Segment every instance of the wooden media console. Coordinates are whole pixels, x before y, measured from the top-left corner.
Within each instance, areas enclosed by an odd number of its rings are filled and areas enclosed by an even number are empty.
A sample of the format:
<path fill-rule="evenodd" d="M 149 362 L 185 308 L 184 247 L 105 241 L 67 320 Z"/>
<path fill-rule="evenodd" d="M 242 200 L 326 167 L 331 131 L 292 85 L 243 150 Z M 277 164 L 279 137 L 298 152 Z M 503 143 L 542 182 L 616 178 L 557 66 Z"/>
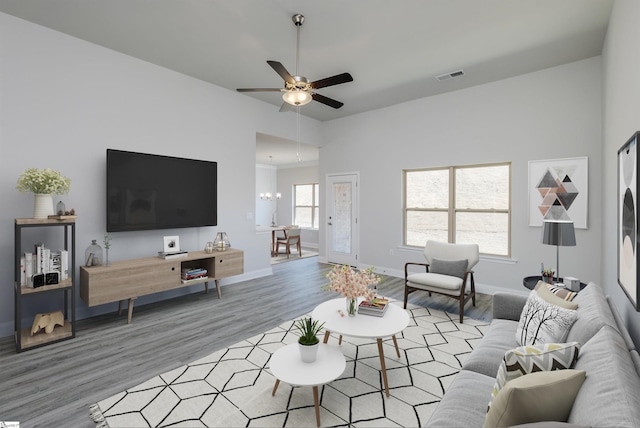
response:
<path fill-rule="evenodd" d="M 80 271 L 80 296 L 89 307 L 119 301 L 118 313 L 121 312 L 123 301 L 128 300 L 128 323 L 132 323 L 133 301 L 138 297 L 200 283 L 204 283 L 206 292 L 208 293 L 208 282 L 214 279 L 219 299 L 222 297 L 219 282 L 221 278 L 242 274 L 244 270 L 244 253 L 240 250 L 230 248 L 224 251 L 209 253 L 202 251 L 189 252 L 187 256 L 173 259 L 165 259 L 158 257 L 145 258 L 114 262 L 109 266 L 81 266 Z M 201 268 L 207 270 L 208 277 L 189 280 L 182 280 L 181 273 L 184 268 Z"/>

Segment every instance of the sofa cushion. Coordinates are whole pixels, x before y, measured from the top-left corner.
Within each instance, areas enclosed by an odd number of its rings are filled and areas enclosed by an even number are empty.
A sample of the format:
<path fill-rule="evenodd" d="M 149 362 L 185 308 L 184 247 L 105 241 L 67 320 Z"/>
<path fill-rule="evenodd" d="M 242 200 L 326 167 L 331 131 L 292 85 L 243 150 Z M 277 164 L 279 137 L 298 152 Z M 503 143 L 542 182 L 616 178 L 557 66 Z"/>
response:
<path fill-rule="evenodd" d="M 437 273 L 428 272 L 426 273 L 416 273 L 408 275 L 407 278 L 410 287 L 415 287 L 421 289 L 428 290 L 430 286 L 436 291 L 440 290 L 454 292 L 458 293 L 462 286 L 463 280 L 460 278 L 453 276 L 439 274 Z"/>
<path fill-rule="evenodd" d="M 630 353 L 631 357 L 637 372 L 638 376 L 640 376 L 640 355 L 637 350 L 632 350 Z"/>
<path fill-rule="evenodd" d="M 498 319 L 494 319 L 484 336 L 464 362 L 462 368 L 489 376 L 495 380 L 497 372 L 505 353 L 509 350 L 517 347 L 518 345 L 515 339 L 515 333 L 518 325 L 517 321 Z M 489 395 L 486 399 L 489 400 Z"/>
<path fill-rule="evenodd" d="M 493 400 L 506 383 L 526 374 L 542 371 L 548 371 L 573 368 L 577 360 L 579 351 L 579 345 L 576 341 L 569 343 L 552 343 L 534 346 L 525 346 L 516 348 L 506 352 L 497 374 L 491 398 Z"/>
<path fill-rule="evenodd" d="M 585 371 L 569 369 L 565 370 L 548 371 L 531 373 L 508 382 L 498 394 L 487 414 L 484 427 L 500 427 L 532 422 L 549 421 L 567 421 L 575 399 L 585 379 Z"/>
<path fill-rule="evenodd" d="M 611 326 L 617 329 L 616 323 L 602 290 L 597 284 L 590 282 L 578 295 L 573 301 L 580 305 L 577 311 L 578 315 L 577 319 L 566 337 L 566 342 L 575 341 L 584 344 L 600 330 L 602 326 L 607 325 Z"/>
<path fill-rule="evenodd" d="M 574 368 L 586 371 L 587 377 L 575 401 L 568 422 L 597 427 L 636 427 L 640 418 L 640 380 L 624 341 L 616 329 L 609 326 L 605 326 L 581 347 L 580 356 Z"/>
<path fill-rule="evenodd" d="M 620 315 L 614 303 L 610 297 L 606 295 L 606 299 L 613 317 L 616 323 L 617 328 L 623 338 L 628 349 L 631 350 L 637 349 L 636 348 L 635 344 L 626 328 L 625 324 Z"/>
<path fill-rule="evenodd" d="M 463 279 L 468 265 L 468 259 L 458 260 L 443 260 L 434 258 L 431 260 L 430 269 L 429 267 L 430 272 L 445 275 L 458 277 Z"/>
<path fill-rule="evenodd" d="M 530 294 L 528 298 L 519 321 L 515 337 L 519 345 L 534 345 L 542 343 L 563 342 L 567 336 L 569 330 L 576 319 L 578 313 L 574 310 L 566 309 L 553 303 L 550 303 L 539 295 L 537 290 L 533 290 Z M 541 288 L 546 290 L 546 286 Z M 552 296 L 556 299 L 561 300 L 554 296 Z"/>
<path fill-rule="evenodd" d="M 489 398 L 494 381 L 492 377 L 469 371 L 461 370 L 446 390 L 443 398 L 432 414 L 426 425 L 428 427 L 440 428 L 453 427 L 457 428 L 462 427 L 481 427 L 486 417 L 486 405 Z"/>

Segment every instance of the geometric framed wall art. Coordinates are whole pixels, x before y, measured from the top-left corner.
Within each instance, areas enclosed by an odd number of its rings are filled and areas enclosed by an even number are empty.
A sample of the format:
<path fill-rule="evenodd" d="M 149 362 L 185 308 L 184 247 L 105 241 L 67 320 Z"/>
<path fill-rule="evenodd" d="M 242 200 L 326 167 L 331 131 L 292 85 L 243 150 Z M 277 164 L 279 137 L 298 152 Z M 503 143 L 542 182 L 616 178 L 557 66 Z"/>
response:
<path fill-rule="evenodd" d="M 542 226 L 543 220 L 572 221 L 575 228 L 587 229 L 588 193 L 588 157 L 577 157 L 560 159 L 529 161 L 529 226 Z"/>
<path fill-rule="evenodd" d="M 618 151 L 618 177 L 617 212 L 617 248 L 618 282 L 636 310 L 639 310 L 638 302 L 640 298 L 640 289 L 638 285 L 637 269 L 639 252 L 637 247 L 638 243 L 638 205 L 637 201 L 638 179 L 638 142 L 640 131 L 634 134 Z"/>

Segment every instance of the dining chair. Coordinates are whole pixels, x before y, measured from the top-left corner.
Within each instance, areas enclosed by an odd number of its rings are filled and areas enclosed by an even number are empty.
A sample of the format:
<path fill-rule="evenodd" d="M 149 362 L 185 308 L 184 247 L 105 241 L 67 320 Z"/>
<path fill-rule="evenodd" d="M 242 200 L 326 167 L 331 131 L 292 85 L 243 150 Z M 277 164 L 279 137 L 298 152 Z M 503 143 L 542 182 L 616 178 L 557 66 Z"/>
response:
<path fill-rule="evenodd" d="M 291 247 L 293 244 L 297 248 L 300 258 L 301 256 L 301 247 L 300 234 L 301 228 L 297 227 L 286 230 L 286 237 L 277 239 L 276 244 L 276 254 L 280 253 L 279 252 L 279 248 L 281 244 L 286 246 L 286 250 L 287 258 L 289 258 L 291 251 Z"/>

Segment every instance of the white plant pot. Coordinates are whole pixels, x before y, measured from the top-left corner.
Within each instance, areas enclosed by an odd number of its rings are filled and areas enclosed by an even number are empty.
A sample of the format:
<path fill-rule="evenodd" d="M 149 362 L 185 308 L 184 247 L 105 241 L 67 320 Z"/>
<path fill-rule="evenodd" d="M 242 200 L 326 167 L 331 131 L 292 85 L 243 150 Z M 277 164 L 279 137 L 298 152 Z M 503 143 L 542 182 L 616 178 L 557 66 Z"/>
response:
<path fill-rule="evenodd" d="M 316 360 L 319 347 L 320 344 L 318 343 L 314 345 L 303 345 L 298 343 L 300 351 L 301 358 L 303 362 L 308 363 L 312 363 Z"/>
<path fill-rule="evenodd" d="M 40 219 L 46 219 L 50 215 L 54 214 L 52 194 L 42 194 L 34 193 L 34 209 L 33 218 Z"/>

